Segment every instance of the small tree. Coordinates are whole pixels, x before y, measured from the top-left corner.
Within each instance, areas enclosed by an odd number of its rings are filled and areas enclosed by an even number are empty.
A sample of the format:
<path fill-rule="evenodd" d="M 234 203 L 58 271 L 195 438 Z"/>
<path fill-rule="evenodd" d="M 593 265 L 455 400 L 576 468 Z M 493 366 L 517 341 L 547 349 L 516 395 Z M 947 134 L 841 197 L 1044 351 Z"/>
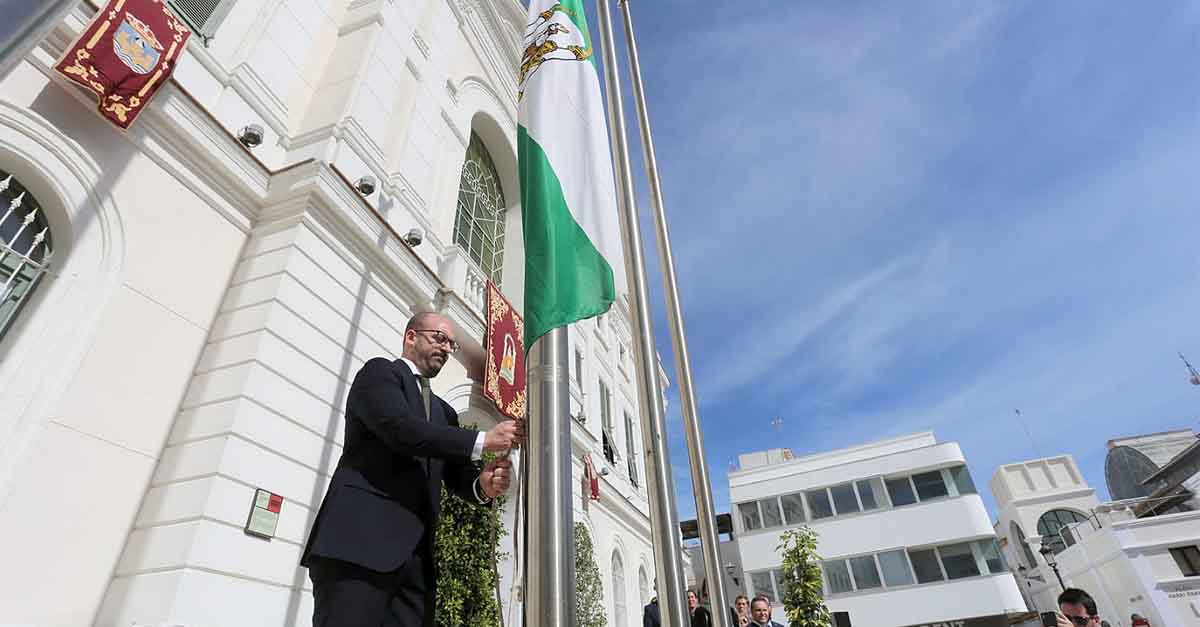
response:
<path fill-rule="evenodd" d="M 605 627 L 607 620 L 604 609 L 602 585 L 599 571 L 595 558 L 592 540 L 586 526 L 576 521 L 574 526 L 576 593 L 576 627 Z"/>
<path fill-rule="evenodd" d="M 786 531 L 781 535 L 781 543 L 777 548 L 783 557 L 782 570 L 781 595 L 790 627 L 829 627 L 831 620 L 830 612 L 824 603 L 820 559 L 816 552 L 818 534 L 809 527 L 803 526 L 798 529 Z"/>
<path fill-rule="evenodd" d="M 497 565 L 508 556 L 500 550 L 500 540 L 508 534 L 499 516 L 506 500 L 499 496 L 492 506 L 483 506 L 460 498 L 443 487 L 441 494 L 441 514 L 436 535 L 435 550 L 435 561 L 438 565 L 438 575 L 435 617 L 438 627 L 458 627 L 464 625 L 475 627 L 501 627 L 503 623 L 496 591 L 498 583 Z M 488 452 L 483 461 L 490 461 L 496 457 Z"/>

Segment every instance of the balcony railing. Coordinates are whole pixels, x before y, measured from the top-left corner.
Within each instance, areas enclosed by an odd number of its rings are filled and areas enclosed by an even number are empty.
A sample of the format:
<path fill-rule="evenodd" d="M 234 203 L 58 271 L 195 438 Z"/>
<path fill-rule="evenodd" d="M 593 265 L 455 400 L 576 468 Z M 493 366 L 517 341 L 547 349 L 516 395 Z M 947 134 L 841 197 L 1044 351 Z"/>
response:
<path fill-rule="evenodd" d="M 456 244 L 447 248 L 439 263 L 439 275 L 442 281 L 483 319 L 486 302 L 486 286 L 488 278 L 475 262 L 469 258 L 468 253 Z"/>

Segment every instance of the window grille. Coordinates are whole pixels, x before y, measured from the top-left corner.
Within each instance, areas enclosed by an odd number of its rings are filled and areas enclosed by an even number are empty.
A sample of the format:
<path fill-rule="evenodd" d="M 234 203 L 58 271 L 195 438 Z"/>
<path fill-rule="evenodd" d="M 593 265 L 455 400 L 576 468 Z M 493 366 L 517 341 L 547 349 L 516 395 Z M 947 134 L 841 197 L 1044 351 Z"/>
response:
<path fill-rule="evenodd" d="M 460 181 L 454 237 L 455 241 L 495 284 L 500 285 L 504 246 L 505 218 L 505 202 L 499 180 L 498 172 L 490 155 L 477 134 L 472 133 Z"/>
<path fill-rule="evenodd" d="M 217 29 L 228 14 L 234 3 L 234 0 L 167 0 L 169 6 L 173 8 L 176 15 L 190 27 L 194 33 L 202 38 L 207 43 L 215 34 Z"/>
<path fill-rule="evenodd" d="M 37 201 L 12 174 L 0 170 L 0 338 L 5 333 L 47 270 L 52 257 L 52 245 L 49 226 Z"/>

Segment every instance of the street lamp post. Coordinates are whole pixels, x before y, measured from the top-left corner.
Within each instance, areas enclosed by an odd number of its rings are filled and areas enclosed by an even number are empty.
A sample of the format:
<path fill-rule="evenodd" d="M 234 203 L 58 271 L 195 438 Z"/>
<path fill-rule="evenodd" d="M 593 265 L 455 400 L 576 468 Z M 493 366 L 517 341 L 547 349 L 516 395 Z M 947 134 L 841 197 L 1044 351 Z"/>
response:
<path fill-rule="evenodd" d="M 1054 556 L 1054 552 L 1049 546 L 1042 546 L 1039 550 L 1039 552 L 1043 557 L 1048 565 L 1054 573 L 1062 591 L 1066 590 L 1065 584 L 1064 584 L 1059 571 L 1057 562 Z"/>

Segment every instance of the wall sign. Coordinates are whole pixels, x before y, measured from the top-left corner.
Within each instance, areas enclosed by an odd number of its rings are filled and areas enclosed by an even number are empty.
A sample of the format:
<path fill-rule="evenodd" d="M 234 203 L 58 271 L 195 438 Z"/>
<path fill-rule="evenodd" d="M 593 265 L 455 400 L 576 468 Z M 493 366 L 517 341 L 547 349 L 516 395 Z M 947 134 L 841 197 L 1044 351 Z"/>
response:
<path fill-rule="evenodd" d="M 281 496 L 262 489 L 256 489 L 254 501 L 245 528 L 247 534 L 268 539 L 274 538 L 280 514 L 283 500 Z"/>

